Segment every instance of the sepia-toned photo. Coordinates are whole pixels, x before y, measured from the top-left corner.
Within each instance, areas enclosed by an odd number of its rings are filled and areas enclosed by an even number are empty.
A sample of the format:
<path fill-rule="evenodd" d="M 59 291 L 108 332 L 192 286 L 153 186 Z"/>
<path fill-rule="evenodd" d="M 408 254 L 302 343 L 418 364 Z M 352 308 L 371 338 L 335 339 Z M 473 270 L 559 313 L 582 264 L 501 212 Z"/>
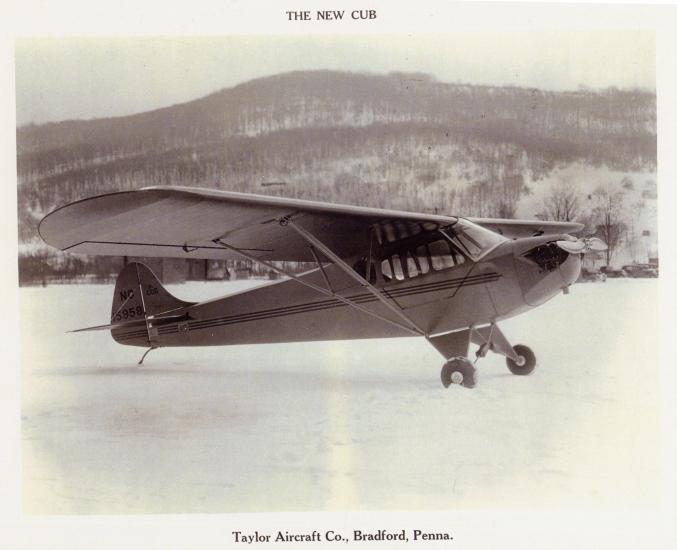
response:
<path fill-rule="evenodd" d="M 445 510 L 500 508 L 654 506 L 661 492 L 658 333 L 659 267 L 656 74 L 656 37 L 654 31 L 467 32 L 351 35 L 17 38 L 15 43 L 18 263 L 20 304 L 22 503 L 24 515 L 72 515 Z"/>

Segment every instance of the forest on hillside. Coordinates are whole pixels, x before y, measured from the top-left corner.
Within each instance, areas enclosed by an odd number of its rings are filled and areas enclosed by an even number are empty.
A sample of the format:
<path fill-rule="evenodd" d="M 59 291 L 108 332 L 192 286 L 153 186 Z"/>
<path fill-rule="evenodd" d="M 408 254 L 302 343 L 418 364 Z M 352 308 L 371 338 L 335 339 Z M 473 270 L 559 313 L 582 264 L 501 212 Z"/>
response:
<path fill-rule="evenodd" d="M 383 75 L 322 71 L 288 73 L 254 80 L 187 103 L 124 117 L 23 126 L 17 129 L 17 152 L 19 235 L 21 243 L 37 242 L 36 226 L 40 218 L 58 205 L 96 194 L 153 185 L 188 185 L 411 210 L 482 216 L 514 217 L 519 201 L 555 169 L 576 163 L 623 172 L 656 171 L 656 104 L 654 92 L 615 89 L 556 92 L 522 88 L 443 83 L 425 74 L 394 73 Z"/>

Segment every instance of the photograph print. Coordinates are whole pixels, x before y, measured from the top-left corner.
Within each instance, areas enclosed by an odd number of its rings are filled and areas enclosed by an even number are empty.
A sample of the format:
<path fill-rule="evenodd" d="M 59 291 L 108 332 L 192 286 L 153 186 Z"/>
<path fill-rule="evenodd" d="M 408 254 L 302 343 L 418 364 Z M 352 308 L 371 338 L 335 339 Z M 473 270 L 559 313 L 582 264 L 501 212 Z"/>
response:
<path fill-rule="evenodd" d="M 281 36 L 21 38 L 15 42 L 21 361 L 22 505 L 26 514 L 125 514 L 464 509 L 470 508 L 650 506 L 659 497 L 657 149 L 655 38 L 653 31 L 565 31 Z"/>

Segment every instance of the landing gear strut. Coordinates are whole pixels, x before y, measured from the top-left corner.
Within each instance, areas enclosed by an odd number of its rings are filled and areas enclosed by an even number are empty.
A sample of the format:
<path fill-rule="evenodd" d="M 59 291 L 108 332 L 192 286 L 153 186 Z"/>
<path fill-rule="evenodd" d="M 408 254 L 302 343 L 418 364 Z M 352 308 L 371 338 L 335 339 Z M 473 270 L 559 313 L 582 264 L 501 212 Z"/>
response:
<path fill-rule="evenodd" d="M 515 375 L 529 375 L 536 367 L 536 358 L 531 349 L 524 345 L 511 346 L 496 324 L 492 324 L 481 327 L 474 327 L 454 332 L 427 338 L 430 342 L 447 360 L 441 371 L 441 381 L 445 388 L 455 383 L 470 388 L 474 387 L 476 380 L 476 369 L 468 358 L 469 344 L 473 343 L 479 346 L 476 355 L 478 359 L 485 356 L 489 350 L 505 356 L 508 368 Z"/>

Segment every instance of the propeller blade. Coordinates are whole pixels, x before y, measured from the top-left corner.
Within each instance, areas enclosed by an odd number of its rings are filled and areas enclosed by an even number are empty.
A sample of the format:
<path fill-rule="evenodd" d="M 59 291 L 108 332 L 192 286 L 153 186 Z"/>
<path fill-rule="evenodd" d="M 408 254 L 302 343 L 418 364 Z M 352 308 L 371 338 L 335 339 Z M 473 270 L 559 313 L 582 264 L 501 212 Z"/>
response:
<path fill-rule="evenodd" d="M 596 237 L 590 237 L 592 238 L 580 239 L 573 238 L 568 240 L 559 240 L 555 242 L 561 249 L 569 253 L 574 254 L 584 253 L 590 251 L 602 251 L 607 250 L 608 246 L 600 239 Z"/>
<path fill-rule="evenodd" d="M 606 243 L 597 237 L 593 237 L 586 240 L 587 247 L 593 251 L 603 251 L 609 249 Z"/>
<path fill-rule="evenodd" d="M 583 252 L 587 249 L 585 243 L 579 240 L 572 241 L 564 240 L 559 240 L 555 242 L 558 247 L 567 252 L 573 254 L 578 254 Z"/>

